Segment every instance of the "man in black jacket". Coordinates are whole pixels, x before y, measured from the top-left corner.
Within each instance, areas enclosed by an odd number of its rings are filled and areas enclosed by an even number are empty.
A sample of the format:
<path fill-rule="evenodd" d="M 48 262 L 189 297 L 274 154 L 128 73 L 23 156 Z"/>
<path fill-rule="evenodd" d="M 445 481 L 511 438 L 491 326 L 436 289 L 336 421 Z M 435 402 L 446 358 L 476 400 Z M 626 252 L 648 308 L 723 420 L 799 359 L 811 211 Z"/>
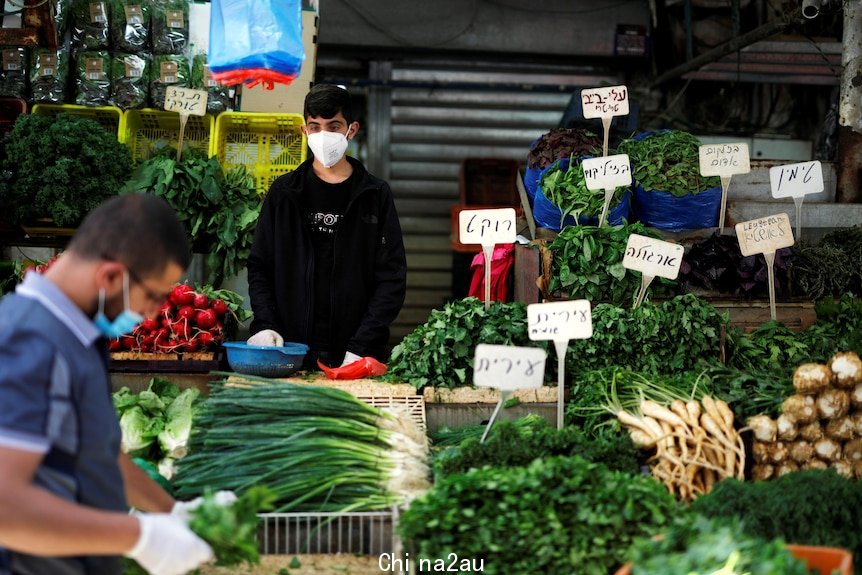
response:
<path fill-rule="evenodd" d="M 353 118 L 349 92 L 337 86 L 323 84 L 314 86 L 305 99 L 304 114 L 307 124 L 302 128 L 314 157 L 273 182 L 263 204 L 247 266 L 253 318 L 249 345 L 280 345 L 285 341 L 306 343 L 310 348 L 304 367 L 315 367 L 317 359 L 334 368 L 370 355 L 385 363 L 390 324 L 401 310 L 406 290 L 406 261 L 400 225 L 389 185 L 366 170 L 362 163 L 345 155 L 349 139 L 354 138 L 360 126 Z"/>

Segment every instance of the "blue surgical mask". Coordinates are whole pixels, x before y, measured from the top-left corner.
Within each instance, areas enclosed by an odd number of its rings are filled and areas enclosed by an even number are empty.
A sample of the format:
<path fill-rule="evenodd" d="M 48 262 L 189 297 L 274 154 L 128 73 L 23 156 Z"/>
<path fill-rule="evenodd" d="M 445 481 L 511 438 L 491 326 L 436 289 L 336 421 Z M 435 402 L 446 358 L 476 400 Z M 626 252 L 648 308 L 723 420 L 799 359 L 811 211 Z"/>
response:
<path fill-rule="evenodd" d="M 94 318 L 94 322 L 97 328 L 108 338 L 116 338 L 131 333 L 137 325 L 143 321 L 143 316 L 129 309 L 129 276 L 127 272 L 124 272 L 123 284 L 124 306 L 124 310 L 115 317 L 113 321 L 108 320 L 104 312 L 105 290 L 100 288 L 99 297 L 99 305 L 98 310 Z"/>

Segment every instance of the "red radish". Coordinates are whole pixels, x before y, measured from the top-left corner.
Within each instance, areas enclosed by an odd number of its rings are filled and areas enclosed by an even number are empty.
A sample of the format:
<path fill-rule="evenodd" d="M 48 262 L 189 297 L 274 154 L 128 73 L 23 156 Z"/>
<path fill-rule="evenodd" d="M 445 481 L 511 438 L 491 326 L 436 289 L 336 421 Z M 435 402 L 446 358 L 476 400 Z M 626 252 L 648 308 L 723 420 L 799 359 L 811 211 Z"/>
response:
<path fill-rule="evenodd" d="M 193 304 L 195 294 L 192 288 L 186 284 L 179 284 L 172 289 L 169 299 L 173 304 L 177 306 Z"/>
<path fill-rule="evenodd" d="M 214 341 L 214 337 L 212 333 L 208 331 L 200 331 L 196 336 L 202 348 L 207 348 L 211 346 Z"/>
<path fill-rule="evenodd" d="M 174 321 L 170 326 L 171 331 L 179 338 L 188 338 L 190 334 L 190 329 L 188 325 L 188 321 L 185 319 L 179 319 Z"/>
<path fill-rule="evenodd" d="M 197 293 L 194 297 L 193 302 L 193 306 L 197 309 L 204 309 L 208 307 L 209 301 L 208 297 L 202 293 Z"/>
<path fill-rule="evenodd" d="M 159 329 L 159 321 L 154 318 L 146 318 L 139 326 L 143 331 L 147 332 L 151 332 L 155 331 Z"/>
<path fill-rule="evenodd" d="M 114 352 L 121 351 L 122 349 L 122 344 L 119 339 L 112 339 L 108 341 L 108 347 L 109 351 Z"/>
<path fill-rule="evenodd" d="M 181 349 L 181 351 L 194 352 L 198 350 L 199 344 L 196 339 L 187 339 Z"/>
<path fill-rule="evenodd" d="M 195 308 L 189 304 L 184 306 L 180 307 L 177 313 L 177 317 L 183 319 L 189 320 L 193 320 L 195 316 L 196 312 Z"/>
<path fill-rule="evenodd" d="M 197 312 L 195 316 L 195 322 L 197 326 L 203 329 L 209 329 L 215 326 L 217 320 L 216 315 L 214 311 L 210 309 L 206 309 Z"/>
<path fill-rule="evenodd" d="M 215 312 L 218 317 L 222 317 L 227 313 L 229 308 L 224 300 L 220 299 L 216 299 L 211 302 L 211 309 Z"/>
<path fill-rule="evenodd" d="M 136 340 L 134 337 L 126 335 L 127 336 L 121 336 L 120 341 L 123 349 L 130 350 L 134 350 L 137 344 Z"/>

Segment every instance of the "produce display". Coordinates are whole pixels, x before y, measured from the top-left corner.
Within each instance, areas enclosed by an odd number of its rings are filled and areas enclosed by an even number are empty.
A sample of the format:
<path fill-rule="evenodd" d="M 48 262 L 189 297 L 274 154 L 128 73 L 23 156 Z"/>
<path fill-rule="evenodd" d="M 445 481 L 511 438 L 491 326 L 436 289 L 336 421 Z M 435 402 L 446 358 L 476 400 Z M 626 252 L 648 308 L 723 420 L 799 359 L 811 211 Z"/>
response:
<path fill-rule="evenodd" d="M 109 340 L 109 351 L 116 352 L 171 353 L 212 351 L 225 341 L 238 322 L 247 320 L 250 312 L 242 307 L 243 299 L 240 295 L 229 290 L 218 290 L 208 286 L 193 287 L 184 283 L 174 286 L 168 298 L 161 307 L 157 317 L 145 319 L 128 335 Z"/>
<path fill-rule="evenodd" d="M 56 226 L 76 226 L 84 216 L 123 186 L 131 173 L 131 156 L 128 148 L 117 141 L 116 134 L 111 134 L 94 120 L 68 114 L 60 114 L 55 117 L 23 114 L 17 118 L 5 149 L 3 169 L 11 174 L 11 181 L 0 184 L 0 207 L 5 218 L 12 223 L 30 223 L 39 218 L 51 218 Z"/>
<path fill-rule="evenodd" d="M 196 416 L 188 455 L 179 467 L 174 483 L 177 497 L 186 499 L 201 495 L 207 489 L 242 492 L 254 485 L 262 485 L 271 489 L 275 496 L 274 511 L 333 511 L 338 512 L 380 510 L 416 497 L 428 488 L 427 444 L 423 433 L 402 409 L 378 409 L 339 389 L 292 383 L 243 375 L 240 381 L 214 386 Z"/>
<path fill-rule="evenodd" d="M 674 399 L 668 407 L 651 400 L 641 400 L 638 414 L 621 409 L 617 410 L 616 416 L 629 431 L 632 439 L 639 447 L 656 450 L 650 466 L 652 475 L 662 482 L 671 493 L 683 500 L 689 501 L 710 491 L 718 481 L 733 477 L 743 480 L 746 462 L 745 446 L 734 425 L 734 414 L 724 401 L 704 394 L 699 401 Z"/>
<path fill-rule="evenodd" d="M 581 217 L 598 218 L 603 210 L 605 193 L 602 189 L 592 190 L 588 189 L 581 163 L 573 157 L 566 162 L 557 162 L 549 167 L 539 181 L 539 186 L 542 192 L 561 212 L 561 226 L 567 216 L 571 216 L 575 222 L 581 222 Z M 611 208 L 619 204 L 628 188 L 624 187 L 616 187 L 610 203 Z"/>
<path fill-rule="evenodd" d="M 113 393 L 112 397 L 122 433 L 121 450 L 133 457 L 140 458 L 154 466 L 166 480 L 173 478 L 175 461 L 186 456 L 194 417 L 200 393 L 195 387 L 181 390 L 169 380 L 159 377 L 153 377 L 147 388 L 139 393 L 132 393 L 128 387 L 124 387 Z"/>
<path fill-rule="evenodd" d="M 629 235 L 634 234 L 657 238 L 657 234 L 639 223 L 625 225 L 597 227 L 593 226 L 567 226 L 545 247 L 551 256 L 550 263 L 545 259 L 542 288 L 545 297 L 549 299 L 559 294 L 572 299 L 586 299 L 594 303 L 608 302 L 617 305 L 629 304 L 634 301 L 641 283 L 640 274 L 627 271 L 622 264 Z M 672 282 L 659 278 L 651 286 L 652 293 L 671 293 Z"/>
<path fill-rule="evenodd" d="M 601 136 L 591 131 L 572 128 L 555 128 L 542 135 L 531 144 L 527 159 L 527 168 L 546 168 L 556 161 L 573 156 L 592 155 L 602 150 L 602 141 Z"/>
<path fill-rule="evenodd" d="M 639 540 L 633 545 L 629 557 L 632 565 L 630 575 L 690 575 L 700 573 L 724 574 L 743 573 L 754 575 L 805 575 L 809 573 L 805 562 L 795 557 L 781 539 L 763 539 L 746 533 L 740 521 L 731 518 L 716 519 L 694 514 L 681 517 L 659 537 Z"/>
<path fill-rule="evenodd" d="M 862 360 L 853 352 L 836 353 L 827 364 L 805 363 L 794 370 L 793 383 L 796 393 L 786 398 L 782 405 L 781 414 L 775 419 L 763 415 L 753 416 L 747 422 L 754 432 L 752 476 L 756 479 L 768 479 L 802 469 L 831 467 L 844 477 L 859 479 L 862 475 Z"/>
<path fill-rule="evenodd" d="M 638 538 L 656 535 L 668 526 L 679 508 L 672 496 L 651 477 L 611 470 L 599 463 L 591 463 L 578 456 L 538 458 L 525 466 L 508 468 L 486 467 L 443 477 L 423 496 L 413 501 L 400 517 L 399 534 L 416 545 L 415 557 L 444 558 L 453 554 L 471 562 L 469 569 L 488 574 L 535 573 L 577 573 L 585 575 L 606 575 L 624 563 L 630 545 Z"/>
<path fill-rule="evenodd" d="M 255 188 L 254 179 L 244 165 L 238 165 L 225 173 L 215 157 L 206 158 L 188 149 L 179 163 L 175 159 L 175 151 L 166 150 L 139 165 L 132 176 L 122 187 L 119 193 L 149 193 L 165 198 L 176 211 L 178 216 L 185 224 L 194 245 L 204 246 L 209 272 L 207 283 L 219 287 L 225 278 L 234 277 L 244 267 L 250 253 L 254 230 L 260 212 L 261 202 Z"/>

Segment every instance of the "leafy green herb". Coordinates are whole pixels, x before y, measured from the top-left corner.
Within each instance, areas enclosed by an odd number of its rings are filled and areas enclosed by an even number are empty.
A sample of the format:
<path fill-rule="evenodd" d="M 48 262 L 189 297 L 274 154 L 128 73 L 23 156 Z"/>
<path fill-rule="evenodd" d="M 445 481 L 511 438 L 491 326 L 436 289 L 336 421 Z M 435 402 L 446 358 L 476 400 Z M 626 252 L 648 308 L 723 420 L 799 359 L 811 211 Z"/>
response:
<path fill-rule="evenodd" d="M 75 54 L 76 71 L 75 80 L 75 104 L 85 106 L 105 106 L 109 104 L 111 77 L 111 60 L 110 53 L 106 50 L 79 52 Z"/>
<path fill-rule="evenodd" d="M 30 81 L 32 100 L 36 103 L 50 103 L 61 104 L 66 101 L 66 89 L 69 71 L 69 51 L 65 49 L 52 50 L 45 48 L 34 48 L 31 58 L 30 69 Z"/>
<path fill-rule="evenodd" d="M 139 0 L 109 0 L 110 32 L 113 48 L 116 52 L 139 53 L 147 51 L 151 23 L 150 18 L 151 7 L 150 3 Z M 131 6 L 135 6 L 139 13 L 129 18 L 126 9 Z"/>
<path fill-rule="evenodd" d="M 168 86 L 190 87 L 190 68 L 188 59 L 183 55 L 163 54 L 152 57 L 149 92 L 151 106 L 160 109 L 164 108 L 166 94 Z"/>
<path fill-rule="evenodd" d="M 237 500 L 229 506 L 218 505 L 215 500 L 211 491 L 207 490 L 203 496 L 203 503 L 193 511 L 189 525 L 191 529 L 209 544 L 214 549 L 216 566 L 234 566 L 242 563 L 255 564 L 259 563 L 258 543 L 256 537 L 258 529 L 258 512 L 271 510 L 275 501 L 275 494 L 267 487 L 256 485 L 241 493 Z"/>
<path fill-rule="evenodd" d="M 699 151 L 700 141 L 690 133 L 674 130 L 661 130 L 641 139 L 629 139 L 620 143 L 617 153 L 628 154 L 632 163 L 633 179 L 642 186 L 645 191 L 655 190 L 668 192 L 676 196 L 685 196 L 698 193 L 720 185 L 720 180 L 717 176 L 706 177 L 700 176 Z"/>
<path fill-rule="evenodd" d="M 633 565 L 631 575 L 715 575 L 721 573 L 745 573 L 751 575 L 808 575 L 807 563 L 794 557 L 782 540 L 766 540 L 747 534 L 739 521 L 734 519 L 712 519 L 695 514 L 681 516 L 675 520 L 671 528 L 663 532 L 661 537 L 638 540 L 632 547 L 629 557 Z"/>
<path fill-rule="evenodd" d="M 151 40 L 154 53 L 159 54 L 181 54 L 185 52 L 189 39 L 189 3 L 185 0 L 152 0 L 152 22 Z"/>
<path fill-rule="evenodd" d="M 856 566 L 862 558 L 862 483 L 841 477 L 833 469 L 797 471 L 768 481 L 744 482 L 732 479 L 719 482 L 712 491 L 694 501 L 691 510 L 712 517 L 738 517 L 746 533 L 767 540 L 781 538 L 794 544 L 827 546 L 844 548 L 853 551 Z"/>
<path fill-rule="evenodd" d="M 409 383 L 420 389 L 427 385 L 448 388 L 470 385 L 470 377 L 476 345 L 480 343 L 525 346 L 543 345 L 545 342 L 533 342 L 528 339 L 527 328 L 526 305 L 516 302 L 510 303 L 492 302 L 487 311 L 483 302 L 473 296 L 448 303 L 440 310 L 433 310 L 426 322 L 418 327 L 393 348 L 390 359 L 387 379 L 395 380 Z"/>
<path fill-rule="evenodd" d="M 216 114 L 228 110 L 231 105 L 230 91 L 228 87 L 220 84 L 212 85 L 206 78 L 205 71 L 207 63 L 207 53 L 198 53 L 193 57 L 191 71 L 191 87 L 195 89 L 205 90 L 208 94 L 207 105 L 207 113 Z"/>
<path fill-rule="evenodd" d="M 413 501 L 400 518 L 399 531 L 403 539 L 416 545 L 417 553 L 410 558 L 440 558 L 452 553 L 472 559 L 474 568 L 481 560 L 483 573 L 490 575 L 517 573 L 577 573 L 581 575 L 607 575 L 622 564 L 626 553 L 634 539 L 658 534 L 681 508 L 661 484 L 650 477 L 613 471 L 602 465 L 575 456 L 539 458 L 526 467 L 501 468 L 487 467 L 444 477 L 426 494 Z"/>
<path fill-rule="evenodd" d="M 168 156 L 156 156 L 140 164 L 135 173 L 122 189 L 121 193 L 147 192 L 165 198 L 176 211 L 178 216 L 185 224 L 194 245 L 201 246 L 209 253 L 207 261 L 209 272 L 207 282 L 218 288 L 227 277 L 234 277 L 245 264 L 249 255 L 255 226 L 259 214 L 261 202 L 254 186 L 254 180 L 243 164 L 231 169 L 225 175 L 216 157 L 205 159 L 193 153 L 186 153 L 180 163 Z"/>
<path fill-rule="evenodd" d="M 642 277 L 637 273 L 628 273 L 622 264 L 628 238 L 632 233 L 652 237 L 659 237 L 640 223 L 613 226 L 569 226 L 563 229 L 547 247 L 553 254 L 548 291 L 552 294 L 560 292 L 571 299 L 586 299 L 594 303 L 608 302 L 618 305 L 633 302 L 640 287 Z M 653 293 L 671 293 L 674 283 L 658 277 L 651 285 Z"/>
<path fill-rule="evenodd" d="M 17 119 L 6 146 L 6 157 L 3 164 L 4 170 L 11 174 L 11 181 L 0 199 L 3 211 L 14 223 L 32 223 L 36 218 L 50 217 L 57 226 L 76 226 L 85 215 L 117 191 L 128 178 L 131 171 L 131 156 L 128 148 L 117 141 L 116 135 L 108 131 L 92 119 L 66 114 L 51 116 L 22 114 Z"/>
<path fill-rule="evenodd" d="M 527 465 L 537 458 L 578 455 L 591 462 L 601 463 L 614 470 L 637 473 L 639 469 L 638 451 L 627 434 L 617 434 L 600 441 L 589 437 L 577 427 L 568 426 L 560 430 L 550 426 L 545 419 L 535 415 L 527 417 L 528 423 L 524 424 L 508 421 L 503 421 L 495 424 L 493 433 L 482 443 L 475 437 L 465 440 L 455 452 L 439 459 L 436 466 L 440 474 L 449 475 L 487 466 L 500 467 L 511 467 Z"/>
<path fill-rule="evenodd" d="M 541 190 L 550 201 L 561 210 L 560 225 L 562 229 L 565 218 L 570 215 L 577 223 L 582 216 L 589 217 L 600 217 L 604 204 L 605 190 L 588 190 L 581 163 L 572 156 L 564 170 L 560 162 L 552 165 L 544 175 L 539 183 Z M 624 192 L 629 188 L 617 187 L 611 200 L 609 209 L 613 209 L 622 199 Z"/>
<path fill-rule="evenodd" d="M 147 102 L 150 70 L 149 59 L 145 54 L 131 54 L 115 52 L 111 61 L 112 70 L 111 77 L 111 104 L 124 109 L 131 108 L 142 108 L 146 106 Z"/>
<path fill-rule="evenodd" d="M 88 0 L 71 0 L 71 7 L 70 14 L 72 22 L 71 36 L 72 46 L 75 50 L 100 50 L 109 48 L 109 23 L 107 11 L 108 7 L 106 2 L 93 3 Z M 99 8 L 104 10 L 100 13 L 94 12 L 92 4 L 97 4 Z"/>

